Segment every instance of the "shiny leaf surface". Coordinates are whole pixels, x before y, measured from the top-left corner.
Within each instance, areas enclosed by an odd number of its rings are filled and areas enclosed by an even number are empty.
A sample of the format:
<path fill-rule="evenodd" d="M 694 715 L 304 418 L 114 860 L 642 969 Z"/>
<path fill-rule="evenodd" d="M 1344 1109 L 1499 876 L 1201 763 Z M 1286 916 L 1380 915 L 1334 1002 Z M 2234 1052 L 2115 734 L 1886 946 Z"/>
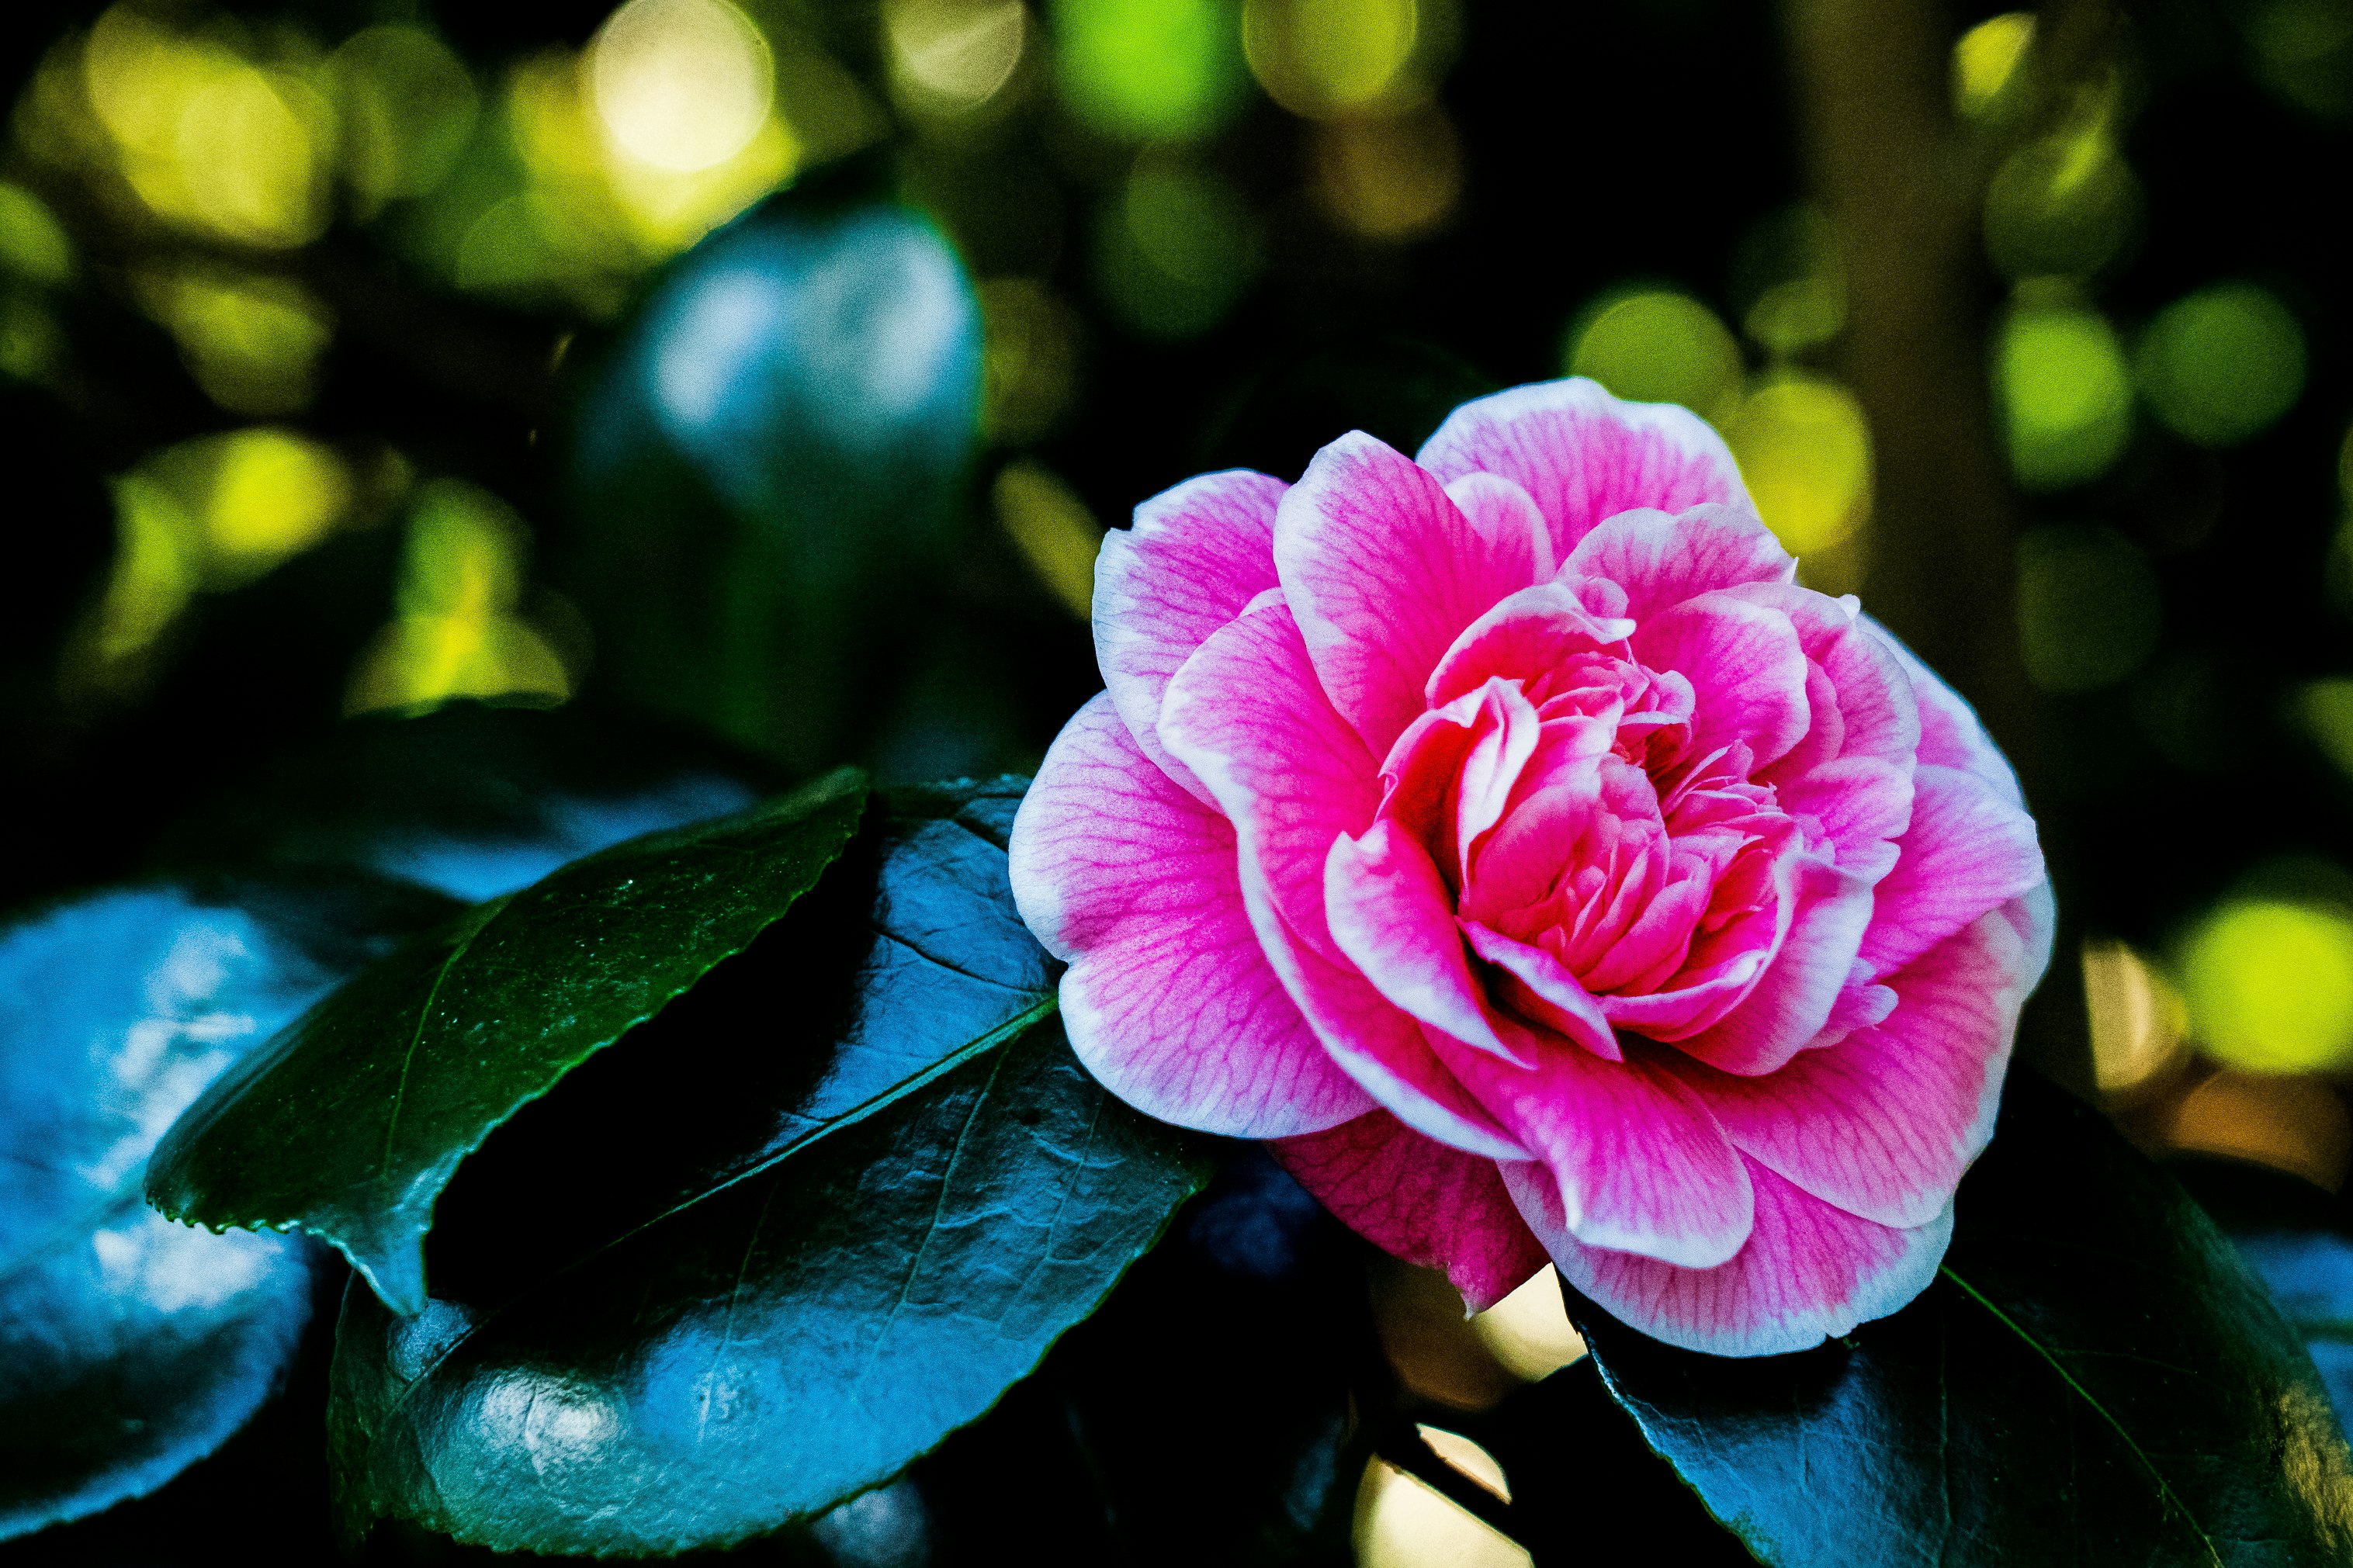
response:
<path fill-rule="evenodd" d="M 1113 1101 L 1074 1058 L 1051 1020 L 707 1199 L 679 1211 L 518 1299 L 484 1313 L 442 1300 L 406 1321 L 354 1289 L 340 1327 L 329 1424 L 344 1516 L 353 1530 L 387 1512 L 498 1549 L 599 1554 L 663 1552 L 732 1542 L 811 1517 L 888 1478 L 989 1406 L 1104 1296 L 1198 1182 L 1179 1134 Z"/>
<path fill-rule="evenodd" d="M 0 1539 L 89 1514 L 153 1490 L 235 1433 L 280 1384 L 311 1310 L 311 1256 L 299 1237 L 201 1231 L 174 1224 L 144 1205 L 140 1187 L 156 1137 L 208 1083 L 353 969 L 450 907 L 422 890 L 347 880 L 334 883 L 158 883 L 120 888 L 47 908 L 0 929 Z"/>
<path fill-rule="evenodd" d="M 637 1553 L 728 1542 L 810 1518 L 892 1475 L 987 1408 L 1106 1294 L 1200 1179 L 1190 1142 L 1107 1098 L 1077 1064 L 1050 1014 L 1054 969 L 1013 911 L 1003 851 L 1021 780 L 889 792 L 815 893 L 702 986 L 501 1130 L 449 1191 L 433 1243 L 437 1300 L 406 1322 L 354 1291 L 339 1334 L 330 1432 L 346 1523 L 388 1514 L 501 1549 Z M 542 1195 L 560 1170 L 568 1202 L 548 1206 Z"/>
<path fill-rule="evenodd" d="M 1996 1140 L 1959 1189 L 1957 1233 L 1942 1276 L 1910 1308 L 1810 1352 L 1749 1362 L 1699 1356 L 1647 1340 L 1577 1300 L 1570 1305 L 1610 1389 L 1651 1443 L 1763 1562 L 1778 1564 L 2323 1563 L 2353 1556 L 2353 1471 L 2319 1379 L 2297 1336 L 2204 1213 L 2094 1113 L 2029 1073 L 2012 1073 Z"/>
<path fill-rule="evenodd" d="M 164 1138 L 149 1174 L 149 1196 L 165 1214 L 222 1226 L 298 1226 L 336 1245 L 396 1310 L 416 1312 L 426 1304 L 424 1241 L 437 1200 L 463 1160 L 499 1125 L 589 1056 L 653 1015 L 774 921 L 816 881 L 854 832 L 867 793 L 860 776 L 843 773 L 744 816 L 646 837 L 573 863 L 512 897 L 482 904 L 368 971 L 216 1085 Z"/>

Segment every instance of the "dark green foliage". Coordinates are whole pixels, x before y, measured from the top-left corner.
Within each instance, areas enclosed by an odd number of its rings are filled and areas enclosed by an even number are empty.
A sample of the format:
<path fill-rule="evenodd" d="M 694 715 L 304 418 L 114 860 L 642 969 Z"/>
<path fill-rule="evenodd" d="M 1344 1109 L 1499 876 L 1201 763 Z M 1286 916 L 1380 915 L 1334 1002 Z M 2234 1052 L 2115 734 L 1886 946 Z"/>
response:
<path fill-rule="evenodd" d="M 845 772 L 744 816 L 647 837 L 573 863 L 519 893 L 484 904 L 374 968 L 219 1083 L 177 1124 L 157 1152 L 147 1191 L 164 1213 L 219 1226 L 298 1226 L 336 1245 L 396 1310 L 415 1312 L 426 1303 L 424 1240 L 437 1199 L 466 1156 L 501 1122 L 581 1062 L 682 994 L 720 960 L 745 946 L 811 886 L 854 831 L 867 794 L 861 777 Z"/>
<path fill-rule="evenodd" d="M 884 1480 L 995 1403 L 1149 1246 L 1201 1174 L 1183 1136 L 1113 1102 L 1081 1068 L 1050 1019 L 1052 966 L 1013 913 L 1003 848 L 1020 780 L 892 792 L 813 895 L 702 985 L 501 1131 L 449 1192 L 433 1242 L 438 1300 L 405 1321 L 360 1290 L 346 1300 L 329 1417 L 343 1518 L 353 1531 L 387 1514 L 502 1549 L 611 1552 L 679 1550 L 776 1530 Z M 570 1200 L 552 1215 L 540 1198 L 560 1171 Z"/>
<path fill-rule="evenodd" d="M 463 1540 L 512 1550 L 642 1554 L 730 1542 L 816 1515 L 893 1475 L 955 1427 L 978 1416 L 1104 1295 L 1198 1180 L 1178 1133 L 1121 1107 L 1086 1075 L 1050 1021 L 745 1180 L 681 1210 L 501 1306 L 480 1311 L 442 1301 L 405 1321 L 357 1289 L 347 1297 L 328 1415 L 343 1514 L 355 1531 L 376 1513 L 397 1513 Z"/>
<path fill-rule="evenodd" d="M 1609 1385 L 1652 1445 L 1763 1562 L 1775 1564 L 2335 1563 L 2353 1559 L 2353 1475 L 2323 1387 L 2297 1336 L 2203 1213 L 2090 1110 L 2023 1071 L 2012 1076 L 1994 1145 L 1960 1187 L 1957 1234 L 1942 1277 L 1911 1307 L 1811 1352 L 1747 1363 L 1691 1354 L 1641 1337 L 1575 1299 L 1570 1305 Z"/>
<path fill-rule="evenodd" d="M 414 889 L 349 879 L 331 882 L 149 883 L 98 892 L 25 916 L 0 931 L 0 1539 L 86 1515 L 153 1490 L 227 1440 L 279 1386 L 311 1310 L 312 1251 L 298 1237 L 185 1229 L 144 1206 L 140 1186 L 156 1135 L 207 1080 L 390 942 L 447 913 L 447 901 Z"/>

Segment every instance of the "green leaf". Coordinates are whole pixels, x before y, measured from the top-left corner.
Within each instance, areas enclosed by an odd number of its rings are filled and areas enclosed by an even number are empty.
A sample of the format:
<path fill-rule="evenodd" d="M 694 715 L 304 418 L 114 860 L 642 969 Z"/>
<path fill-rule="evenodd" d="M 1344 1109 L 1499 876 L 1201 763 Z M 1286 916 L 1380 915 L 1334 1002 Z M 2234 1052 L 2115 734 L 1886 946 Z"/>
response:
<path fill-rule="evenodd" d="M 149 1173 L 149 1198 L 167 1215 L 216 1226 L 299 1227 L 334 1244 L 396 1311 L 420 1311 L 427 1299 L 425 1242 L 437 1200 L 463 1161 L 495 1128 L 588 1058 L 688 990 L 722 959 L 744 948 L 813 885 L 854 832 L 868 792 L 860 776 L 844 772 L 749 815 L 638 838 L 571 864 L 512 896 L 483 904 L 361 975 L 216 1086 L 164 1137 Z"/>
<path fill-rule="evenodd" d="M 1742 1362 L 1690 1353 L 1651 1341 L 1575 1299 L 1570 1305 L 1612 1394 L 1706 1503 L 1767 1564 L 2152 1563 L 2219 1565 L 2343 1563 L 2353 1555 L 2353 1467 L 2305 1347 L 2226 1240 L 2174 1182 L 2138 1155 L 2096 1114 L 2025 1071 L 2012 1071 L 1996 1139 L 1959 1189 L 1957 1230 L 1941 1278 L 1914 1304 L 1839 1342 L 1794 1356 Z"/>
<path fill-rule="evenodd" d="M 1006 782 L 890 794 L 819 889 L 701 988 L 501 1130 L 450 1190 L 434 1241 L 437 1300 L 411 1321 L 353 1290 L 339 1332 L 329 1419 L 332 1457 L 346 1529 L 388 1514 L 501 1550 L 633 1554 L 721 1544 L 810 1518 L 892 1476 L 988 1407 L 1106 1295 L 1202 1178 L 1195 1142 L 1113 1100 L 1079 1066 L 1050 1014 L 1054 968 L 1012 910 L 1003 845 L 1020 784 Z"/>
<path fill-rule="evenodd" d="M 156 1134 L 213 1079 L 351 972 L 409 932 L 446 916 L 448 902 L 419 890 L 353 879 L 330 881 L 158 882 L 109 889 L 48 907 L 0 928 L 0 1540 L 87 1515 L 153 1490 L 235 1433 L 280 1384 L 311 1310 L 311 1252 L 295 1237 L 188 1230 L 146 1207 L 140 1187 Z"/>
<path fill-rule="evenodd" d="M 733 1542 L 809 1518 L 887 1479 L 988 1407 L 1103 1297 L 1199 1180 L 1179 1134 L 1114 1102 L 1082 1068 L 1051 1020 L 703 1201 L 688 1205 L 501 1308 L 480 1313 L 449 1301 L 404 1321 L 356 1289 L 346 1297 L 332 1387 L 329 1425 L 343 1515 L 355 1533 L 372 1515 L 393 1514 L 494 1549 L 597 1554 L 667 1552 Z"/>

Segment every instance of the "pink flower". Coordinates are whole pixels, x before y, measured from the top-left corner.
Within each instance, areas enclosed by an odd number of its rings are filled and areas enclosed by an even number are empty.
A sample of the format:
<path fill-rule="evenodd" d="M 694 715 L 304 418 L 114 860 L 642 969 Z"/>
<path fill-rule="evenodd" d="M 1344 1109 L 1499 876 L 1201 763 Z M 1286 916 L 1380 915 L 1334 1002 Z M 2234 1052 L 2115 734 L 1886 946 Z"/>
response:
<path fill-rule="evenodd" d="M 2052 905 L 2035 833 L 2014 777 L 1966 705 L 1847 599 L 1796 586 L 1793 563 L 1757 518 L 1723 442 L 1683 408 L 1620 403 L 1588 381 L 1515 388 L 1459 407 L 1413 460 L 1360 432 L 1324 447 L 1296 485 L 1245 471 L 1200 476 L 1145 503 L 1098 561 L 1093 627 L 1107 689 L 1075 714 L 1047 756 L 1012 833 L 1012 881 L 1024 919 L 1068 968 L 1060 1005 L 1077 1054 L 1113 1092 L 1155 1118 L 1275 1144 L 1276 1155 L 1343 1220 L 1400 1258 L 1444 1268 L 1474 1308 L 1496 1300 L 1551 1258 L 1567 1280 L 1627 1322 L 1672 1343 L 1733 1355 L 1792 1352 L 1896 1310 L 1926 1286 L 1949 1240 L 1956 1184 L 1989 1137 L 2020 1007 L 2048 960 Z"/>

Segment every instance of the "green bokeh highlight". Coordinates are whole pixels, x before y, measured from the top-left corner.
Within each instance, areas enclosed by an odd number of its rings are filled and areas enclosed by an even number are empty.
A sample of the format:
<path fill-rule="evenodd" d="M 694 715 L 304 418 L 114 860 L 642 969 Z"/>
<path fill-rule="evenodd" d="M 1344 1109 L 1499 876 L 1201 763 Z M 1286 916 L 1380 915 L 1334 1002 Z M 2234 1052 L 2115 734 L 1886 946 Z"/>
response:
<path fill-rule="evenodd" d="M 2223 283 L 2193 292 L 2159 311 L 2138 345 L 2134 365 L 2142 390 L 2157 416 L 2174 431 L 2202 447 L 2228 447 L 2245 440 L 2272 425 L 2294 406 L 2303 390 L 2306 367 L 2305 334 L 2294 315 L 2273 294 L 2251 283 Z"/>
<path fill-rule="evenodd" d="M 1228 0 L 1058 0 L 1050 13 L 1061 94 L 1071 111 L 1096 131 L 1135 141 L 1197 136 L 1217 128 L 1240 102 L 1246 77 L 1240 47 L 1239 9 Z"/>
<path fill-rule="evenodd" d="M 2226 903 L 2196 930 L 2184 951 L 2182 976 L 2195 1037 L 2207 1054 L 2231 1066 L 2255 1072 L 2304 1072 L 2338 1068 L 2353 1058 L 2353 922 L 2335 910 L 2285 900 L 2245 900 Z"/>
<path fill-rule="evenodd" d="M 2106 471 L 2121 455 L 2133 429 L 2131 384 L 2121 346 L 2110 323 L 2095 310 L 2071 305 L 2034 305 L 2014 310 L 2001 327 L 1995 352 L 1995 378 L 2010 459 L 2020 486 L 2032 491 L 2058 490 L 2088 481 Z"/>
<path fill-rule="evenodd" d="M 1567 365 L 1572 374 L 1589 376 L 1620 396 L 1641 401 L 1675 403 L 1707 413 L 1737 387 L 1742 367 L 1737 343 L 1709 306 L 1682 292 L 1663 289 L 1642 289 L 1606 295 L 1588 307 L 1570 331 Z"/>

